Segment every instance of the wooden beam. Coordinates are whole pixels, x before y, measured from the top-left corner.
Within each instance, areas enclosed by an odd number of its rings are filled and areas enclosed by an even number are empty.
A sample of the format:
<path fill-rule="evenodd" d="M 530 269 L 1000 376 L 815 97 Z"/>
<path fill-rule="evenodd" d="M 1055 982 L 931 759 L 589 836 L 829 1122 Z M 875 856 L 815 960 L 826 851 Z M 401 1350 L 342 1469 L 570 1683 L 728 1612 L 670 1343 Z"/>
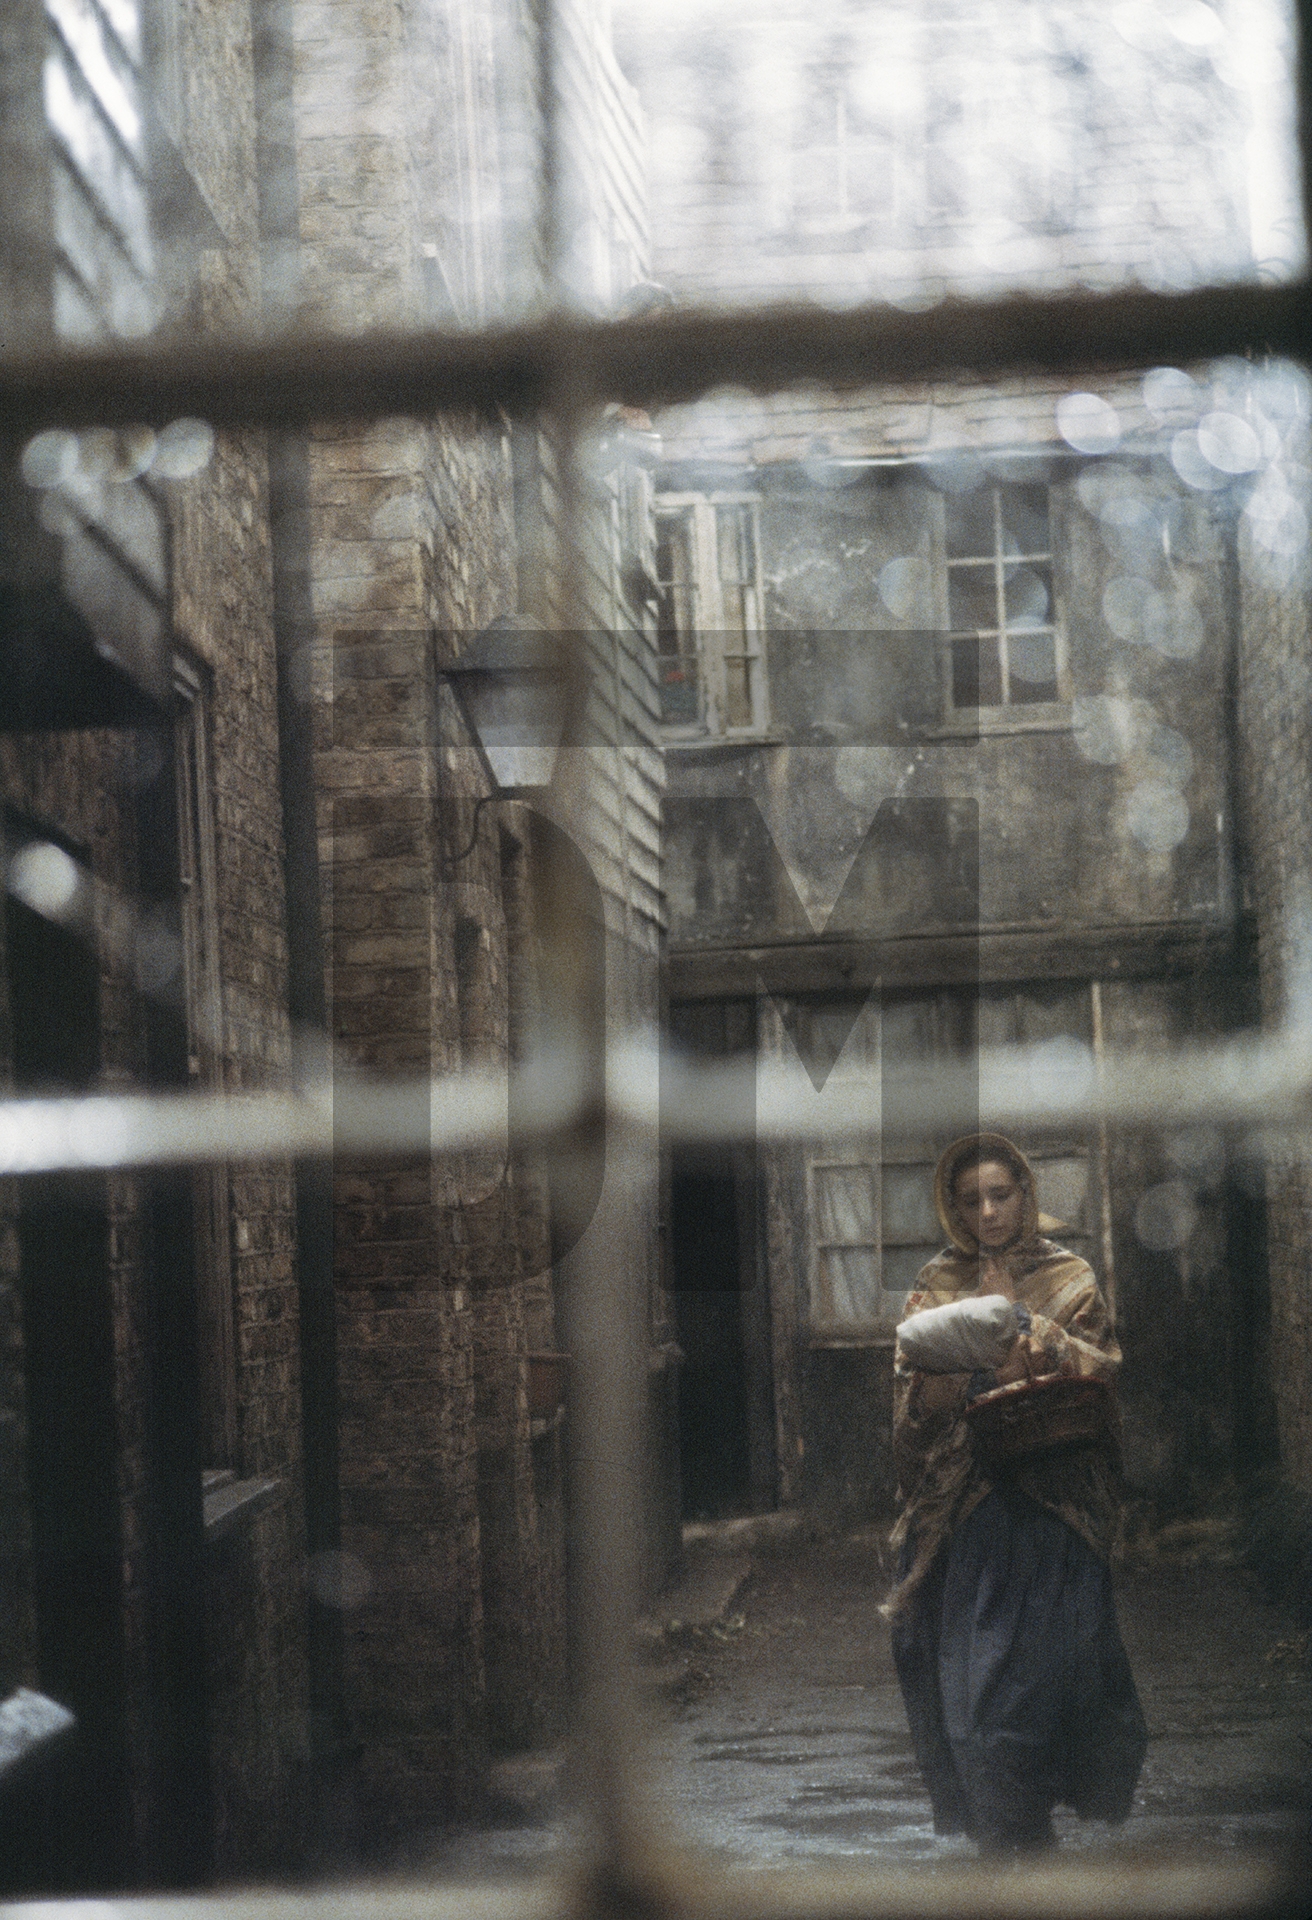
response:
<path fill-rule="evenodd" d="M 868 990 L 878 978 L 886 990 L 963 986 L 1040 979 L 1119 979 L 1176 977 L 1201 972 L 1254 972 L 1256 961 L 1253 926 L 1247 917 L 1237 926 L 1217 921 L 1182 921 L 971 932 L 936 932 L 879 940 L 824 939 L 738 947 L 672 948 L 666 960 L 669 999 L 696 1000 L 757 994 L 763 986 L 773 993 L 800 994 Z"/>

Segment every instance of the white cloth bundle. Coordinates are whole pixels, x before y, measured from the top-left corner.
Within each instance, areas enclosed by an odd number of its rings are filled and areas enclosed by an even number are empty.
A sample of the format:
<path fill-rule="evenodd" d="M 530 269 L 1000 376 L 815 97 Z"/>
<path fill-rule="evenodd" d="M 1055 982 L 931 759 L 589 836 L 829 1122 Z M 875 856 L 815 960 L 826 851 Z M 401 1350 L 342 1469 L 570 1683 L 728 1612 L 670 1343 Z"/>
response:
<path fill-rule="evenodd" d="M 1001 1294 L 969 1297 L 915 1314 L 898 1327 L 898 1339 L 903 1356 L 913 1368 L 934 1372 L 972 1371 L 996 1366 L 1005 1359 L 1020 1329 L 1014 1303 Z"/>

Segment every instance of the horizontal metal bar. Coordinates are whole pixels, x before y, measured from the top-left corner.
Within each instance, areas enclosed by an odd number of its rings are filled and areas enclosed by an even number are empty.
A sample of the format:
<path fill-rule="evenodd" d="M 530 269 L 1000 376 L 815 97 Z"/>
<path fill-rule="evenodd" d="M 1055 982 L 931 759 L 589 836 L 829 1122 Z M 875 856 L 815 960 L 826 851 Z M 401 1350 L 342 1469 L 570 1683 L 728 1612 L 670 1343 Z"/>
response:
<path fill-rule="evenodd" d="M 736 1141 L 747 1127 L 759 1142 L 867 1135 L 879 1129 L 888 1102 L 897 1131 L 971 1130 L 985 1115 L 990 1125 L 1050 1129 L 1095 1123 L 1164 1125 L 1219 1124 L 1247 1129 L 1255 1139 L 1304 1143 L 1312 1136 L 1312 1033 L 1300 1027 L 1263 1039 L 1239 1039 L 1159 1054 L 1113 1050 L 1098 1060 L 1077 1040 L 996 1049 L 911 1070 L 855 1074 L 837 1069 L 818 1093 L 799 1062 L 783 1064 L 748 1057 L 714 1066 L 691 1066 L 644 1046 L 616 1049 L 606 1067 L 609 1125 L 672 1141 Z M 453 1153 L 506 1146 L 508 1110 L 514 1114 L 516 1145 L 548 1147 L 555 1134 L 591 1116 L 571 1058 L 560 1055 L 515 1075 L 365 1081 L 345 1076 L 302 1093 L 274 1091 L 244 1095 L 108 1095 L 0 1101 L 0 1175 L 279 1158 Z"/>
<path fill-rule="evenodd" d="M 919 313 L 878 304 L 837 311 L 807 305 L 675 310 L 648 320 L 598 321 L 582 316 L 468 333 L 415 332 L 358 336 L 288 333 L 266 341 L 226 338 L 191 344 L 174 341 L 0 358 L 0 430 L 21 439 L 43 427 L 148 424 L 194 415 L 224 426 L 300 427 L 315 421 L 352 420 L 466 409 L 531 414 L 547 407 L 565 379 L 575 400 L 582 384 L 597 398 L 652 405 L 691 400 L 726 382 L 768 392 L 804 379 L 842 385 L 906 381 L 962 370 L 984 375 L 1177 363 L 1251 349 L 1300 357 L 1312 341 L 1312 291 L 1306 281 L 1275 286 L 1239 285 L 1168 294 L 1143 290 L 972 301 L 954 298 Z"/>
<path fill-rule="evenodd" d="M 990 1862 L 873 1871 L 811 1866 L 803 1870 L 712 1871 L 670 1853 L 655 1860 L 648 1884 L 611 1889 L 565 1875 L 462 1887 L 416 1884 L 330 1886 L 306 1892 L 222 1892 L 206 1895 L 101 1900 L 94 1903 L 97 1920 L 317 1920 L 328 1914 L 352 1915 L 352 1920 L 571 1920 L 659 1920 L 915 1920 L 1051 1920 L 1262 1920 L 1302 1914 L 1297 1876 L 1290 1864 L 1259 1858 L 1239 1862 L 1217 1855 L 1145 1860 L 1126 1859 L 1002 1867 Z M 86 1901 L 0 1905 L 2 1920 L 87 1920 Z"/>

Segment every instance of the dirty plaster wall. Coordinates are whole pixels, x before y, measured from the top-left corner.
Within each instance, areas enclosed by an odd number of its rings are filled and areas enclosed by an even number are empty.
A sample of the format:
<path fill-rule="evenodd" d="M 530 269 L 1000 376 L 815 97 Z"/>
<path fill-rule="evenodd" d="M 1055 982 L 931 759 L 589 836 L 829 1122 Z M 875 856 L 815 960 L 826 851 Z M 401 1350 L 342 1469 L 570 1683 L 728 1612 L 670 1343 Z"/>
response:
<path fill-rule="evenodd" d="M 943 980 L 977 1040 L 1093 1048 L 1090 982 L 1102 993 L 1100 1044 L 1153 1051 L 1175 1038 L 1221 1032 L 1248 1019 L 1233 917 L 1228 572 L 1232 509 L 1196 501 L 1147 460 L 1118 463 L 1127 484 L 1144 485 L 1182 533 L 1180 567 L 1197 621 L 1190 653 L 1175 658 L 1117 639 L 1100 615 L 1104 588 L 1126 560 L 1080 495 L 1080 469 L 1057 461 L 1050 469 L 1055 587 L 1069 647 L 1069 708 L 1033 728 L 976 736 L 944 723 L 938 635 L 943 625 L 942 497 L 915 472 L 822 488 L 779 468 L 760 474 L 762 570 L 768 588 L 769 738 L 669 745 L 666 846 L 674 995 L 753 991 L 760 980 L 787 1010 L 810 988 L 848 994 L 876 982 L 903 1001 Z M 1101 1271 L 1108 1262 L 1127 1343 L 1128 1464 L 1135 1490 L 1170 1507 L 1200 1497 L 1235 1465 L 1235 1311 L 1224 1170 L 1207 1144 L 1168 1143 L 1149 1130 L 1133 1136 L 1025 1142 L 1085 1165 L 1087 1218 L 1074 1244 Z M 769 1154 L 766 1190 L 776 1350 L 779 1493 L 852 1514 L 887 1504 L 894 1492 L 886 1443 L 891 1341 L 837 1340 L 808 1325 L 807 1279 L 814 1226 L 803 1152 Z M 1135 1221 L 1145 1193 L 1184 1182 L 1198 1217 L 1186 1248 L 1142 1246 Z M 875 585 L 889 559 L 924 554 L 923 598 L 896 620 Z M 911 1248 L 885 1249 L 890 1316 L 911 1276 Z M 1009 1009 L 1052 978 L 1057 1002 L 1037 1026 Z M 1151 806 L 1187 811 L 1187 829 L 1168 848 L 1153 831 Z M 925 1185 L 941 1140 L 915 1147 Z"/>
<path fill-rule="evenodd" d="M 1226 363 L 1197 373 L 1197 411 L 1150 405 L 1138 373 L 973 381 L 968 374 L 869 389 L 718 395 L 662 414 L 662 494 L 725 493 L 758 501 L 769 711 L 757 738 L 671 737 L 665 820 L 673 1002 L 767 992 L 784 1059 L 818 995 L 847 996 L 880 977 L 889 1043 L 942 1057 L 983 1037 L 1080 1048 L 1142 1046 L 1252 1023 L 1252 959 L 1233 876 L 1237 823 L 1233 744 L 1234 522 L 1248 491 L 1186 485 L 1168 454 L 1205 405 L 1245 413 L 1247 371 Z M 1239 85 L 1227 27 L 1209 52 L 1166 33 L 1122 33 L 1100 6 L 1070 3 L 1033 16 L 970 0 L 917 9 L 777 3 L 693 22 L 629 10 L 622 44 L 652 120 L 656 270 L 681 299 L 935 298 L 1015 286 L 1171 285 L 1249 276 L 1274 239 L 1252 227 L 1243 153 L 1256 106 Z M 1141 1491 L 1170 1503 L 1204 1490 L 1255 1437 L 1231 1363 L 1254 1380 L 1251 1195 L 1219 1166 L 1214 1143 L 1142 1134 L 1042 1141 L 1063 1205 L 1084 1167 L 1079 1244 L 1115 1292 L 1126 1330 L 1131 1470 Z M 1069 677 L 1049 710 L 974 734 L 949 712 L 938 636 L 950 625 L 943 521 L 960 489 L 1028 480 L 1048 485 L 1055 594 Z M 766 1204 L 775 1334 L 779 1494 L 859 1507 L 886 1497 L 886 1349 L 814 1345 L 806 1326 L 814 1225 L 801 1156 L 767 1155 Z M 1117 445 L 1087 464 L 1062 445 L 1055 410 L 1073 385 L 1100 395 L 1116 412 Z M 883 1258 L 900 1291 L 934 1228 L 888 1203 Z M 1184 1245 L 1145 1245 L 1138 1208 L 1168 1208 L 1181 1192 L 1194 1226 Z M 1160 594 L 1160 645 L 1124 609 L 1127 580 L 1138 607 Z M 939 1141 L 907 1147 L 924 1175 Z"/>
<path fill-rule="evenodd" d="M 876 934 L 973 924 L 1033 932 L 1224 919 L 1229 910 L 1226 518 L 1147 460 L 1117 462 L 1117 480 L 1142 487 L 1177 533 L 1177 587 L 1197 621 L 1177 657 L 1115 637 L 1101 615 L 1104 589 L 1126 563 L 1080 498 L 1078 472 L 1059 460 L 1033 469 L 1050 480 L 1055 599 L 1069 649 L 1069 697 L 1058 714 L 1012 711 L 1006 732 L 990 738 L 944 716 L 939 638 L 946 624 L 941 495 L 914 473 L 819 488 L 775 470 L 759 476 L 771 718 L 765 739 L 670 747 L 680 775 L 667 806 L 673 936 L 681 950 L 713 945 L 751 946 L 769 938 Z M 853 867 L 881 803 L 943 799 L 979 807 L 979 898 L 964 875 L 951 884 L 931 851 L 922 871 L 896 837 L 886 858 L 877 844 Z M 1188 833 L 1174 848 L 1156 851 L 1135 832 L 1143 808 L 1175 791 L 1188 811 Z M 888 562 L 923 555 L 920 591 L 901 619 L 891 613 L 877 583 Z M 752 803 L 768 823 L 784 865 L 751 819 Z M 1085 469 L 1086 478 L 1107 486 L 1112 475 Z"/>

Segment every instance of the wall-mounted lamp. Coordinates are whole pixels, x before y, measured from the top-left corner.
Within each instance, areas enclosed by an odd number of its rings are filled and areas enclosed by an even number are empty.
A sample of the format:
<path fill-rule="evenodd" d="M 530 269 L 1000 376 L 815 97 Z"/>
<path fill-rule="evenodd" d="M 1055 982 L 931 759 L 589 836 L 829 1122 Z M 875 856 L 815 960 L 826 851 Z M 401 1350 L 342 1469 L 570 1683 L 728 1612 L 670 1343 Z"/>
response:
<path fill-rule="evenodd" d="M 519 622 L 514 616 L 502 616 L 470 639 L 459 659 L 443 669 L 480 756 L 493 791 L 476 800 L 471 842 L 446 864 L 453 865 L 467 857 L 476 843 L 482 807 L 497 799 L 530 799 L 550 786 L 565 729 L 567 690 L 559 637 Z"/>
<path fill-rule="evenodd" d="M 491 777 L 501 795 L 524 796 L 550 785 L 564 730 L 566 690 L 558 636 L 516 623 L 513 616 L 503 616 L 473 637 L 458 661 L 444 669 Z"/>

